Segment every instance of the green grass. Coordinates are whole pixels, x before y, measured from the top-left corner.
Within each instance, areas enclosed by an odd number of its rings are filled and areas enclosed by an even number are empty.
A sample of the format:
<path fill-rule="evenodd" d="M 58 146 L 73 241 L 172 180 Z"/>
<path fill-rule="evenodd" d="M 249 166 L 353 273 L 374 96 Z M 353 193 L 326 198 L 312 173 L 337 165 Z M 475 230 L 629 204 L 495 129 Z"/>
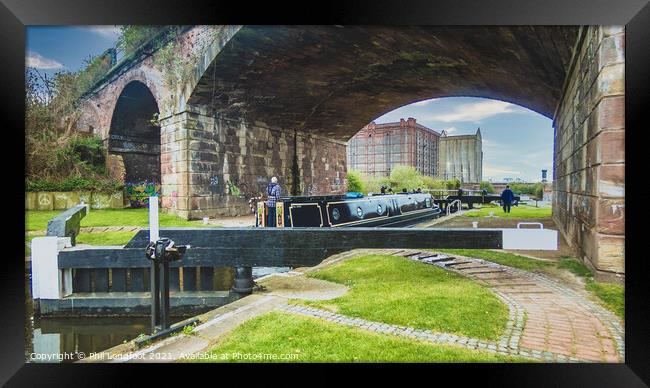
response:
<path fill-rule="evenodd" d="M 76 244 L 84 244 L 105 246 L 116 245 L 124 245 L 134 237 L 137 232 L 125 231 L 116 231 L 112 232 L 92 233 L 80 233 L 76 238 Z"/>
<path fill-rule="evenodd" d="M 97 245 L 101 246 L 118 245 L 125 245 L 138 232 L 119 231 L 114 232 L 90 233 L 80 233 L 76 238 L 76 243 L 81 244 Z M 31 240 L 36 237 L 45 235 L 41 233 L 37 234 L 32 232 L 25 235 L 25 256 L 29 256 L 31 251 L 30 246 Z"/>
<path fill-rule="evenodd" d="M 429 344 L 425 342 L 402 338 L 396 336 L 369 332 L 361 329 L 339 325 L 314 318 L 279 312 L 272 312 L 248 320 L 224 337 L 210 352 L 212 357 L 207 360 L 195 360 L 201 362 L 520 362 L 529 360 L 521 358 L 506 357 L 502 355 L 450 346 Z M 268 355 L 265 359 L 261 357 L 244 359 L 238 355 Z M 286 359 L 291 355 L 297 355 L 297 359 Z M 269 359 L 275 355 L 276 359 Z"/>
<path fill-rule="evenodd" d="M 473 337 L 495 340 L 501 335 L 507 321 L 508 309 L 492 292 L 470 280 L 440 268 L 389 255 L 364 255 L 326 268 L 309 276 L 350 286 L 351 290 L 343 296 L 332 300 L 297 302 L 355 317 L 387 323 L 437 331 L 450 332 Z"/>
<path fill-rule="evenodd" d="M 585 289 L 590 292 L 598 298 L 600 303 L 606 308 L 614 313 L 622 319 L 625 319 L 625 292 L 624 285 L 611 283 L 600 282 L 594 281 L 592 271 L 583 263 L 573 258 L 567 257 L 563 257 L 559 263 L 558 268 L 565 269 L 585 279 Z"/>
<path fill-rule="evenodd" d="M 138 208 L 136 209 L 119 209 L 91 210 L 81 221 L 81 227 L 108 226 L 129 226 L 148 227 L 148 208 Z M 26 230 L 32 231 L 37 230 L 45 230 L 47 227 L 47 222 L 62 212 L 62 210 L 54 211 L 26 211 Z M 159 223 L 161 227 L 198 227 L 205 226 L 200 219 L 191 221 L 185 220 L 175 215 L 160 212 L 159 217 Z"/>
<path fill-rule="evenodd" d="M 530 271 L 538 270 L 554 266 L 554 263 L 546 261 L 537 260 L 511 253 L 481 249 L 445 249 L 441 250 L 434 250 L 437 252 L 442 252 L 451 255 L 458 255 L 483 259 L 504 265 Z"/>
<path fill-rule="evenodd" d="M 587 281 L 586 289 L 598 297 L 603 305 L 622 319 L 625 319 L 625 290 L 623 285 L 610 283 L 606 283 L 591 281 Z"/>
<path fill-rule="evenodd" d="M 569 271 L 578 276 L 585 278 L 589 278 L 593 276 L 592 272 L 586 265 L 579 261 L 571 257 L 563 256 L 558 264 L 558 268 L 565 269 Z"/>
<path fill-rule="evenodd" d="M 510 213 L 504 213 L 502 207 L 495 205 L 484 205 L 480 208 L 467 213 L 463 216 L 470 217 L 483 217 L 488 216 L 491 211 L 494 216 L 504 218 L 550 218 L 552 215 L 552 211 L 551 207 L 538 207 L 527 205 L 512 206 Z"/>

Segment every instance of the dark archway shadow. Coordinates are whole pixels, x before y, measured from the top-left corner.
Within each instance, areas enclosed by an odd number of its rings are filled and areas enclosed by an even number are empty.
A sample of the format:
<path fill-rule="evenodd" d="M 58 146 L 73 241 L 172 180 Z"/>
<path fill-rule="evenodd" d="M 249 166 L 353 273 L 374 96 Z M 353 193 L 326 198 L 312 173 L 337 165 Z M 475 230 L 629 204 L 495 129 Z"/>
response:
<path fill-rule="evenodd" d="M 108 141 L 108 150 L 109 154 L 121 156 L 125 173 L 124 177 L 125 183 L 146 181 L 160 184 L 161 178 L 160 147 L 161 149 L 160 126 L 155 122 L 159 111 L 157 102 L 148 87 L 139 81 L 132 81 L 125 86 L 117 101 L 112 117 Z"/>

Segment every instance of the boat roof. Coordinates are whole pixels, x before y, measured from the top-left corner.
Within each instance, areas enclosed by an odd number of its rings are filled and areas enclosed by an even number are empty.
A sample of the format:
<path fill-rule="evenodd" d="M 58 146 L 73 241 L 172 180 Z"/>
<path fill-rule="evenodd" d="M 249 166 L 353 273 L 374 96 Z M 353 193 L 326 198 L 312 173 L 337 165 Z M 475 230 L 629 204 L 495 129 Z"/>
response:
<path fill-rule="evenodd" d="M 391 196 L 395 196 L 409 194 L 409 195 L 418 194 L 429 195 L 426 193 L 419 193 L 409 192 L 407 193 L 401 192 L 397 193 L 385 194 L 378 193 L 374 193 L 370 195 L 358 197 L 350 197 L 344 194 L 338 195 L 327 195 L 305 196 L 283 196 L 279 198 L 280 201 L 297 203 L 304 202 L 327 201 L 331 201 L 352 200 L 362 198 L 384 197 Z"/>

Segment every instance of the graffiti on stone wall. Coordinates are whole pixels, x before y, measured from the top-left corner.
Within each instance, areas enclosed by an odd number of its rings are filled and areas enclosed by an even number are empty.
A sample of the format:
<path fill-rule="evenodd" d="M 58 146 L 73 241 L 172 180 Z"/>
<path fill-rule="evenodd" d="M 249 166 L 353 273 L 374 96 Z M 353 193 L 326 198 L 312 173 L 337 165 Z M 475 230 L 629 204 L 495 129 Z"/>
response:
<path fill-rule="evenodd" d="M 132 208 L 148 207 L 148 205 L 150 196 L 158 196 L 160 199 L 161 193 L 161 185 L 153 181 L 146 181 L 128 182 L 125 184 L 126 196 L 129 203 Z"/>
<path fill-rule="evenodd" d="M 338 176 L 338 172 L 337 171 L 337 176 L 334 180 L 333 184 L 331 186 L 331 190 L 334 191 L 339 191 L 341 188 L 341 180 Z"/>
<path fill-rule="evenodd" d="M 265 191 L 265 189 L 258 190 L 251 186 L 259 186 L 260 183 L 251 185 L 247 182 L 243 180 L 238 179 L 237 177 L 234 177 L 230 180 L 226 181 L 227 193 L 233 196 L 248 198 L 251 198 L 260 194 L 260 193 Z"/>
<path fill-rule="evenodd" d="M 237 196 L 237 197 L 241 196 L 241 191 L 239 187 L 234 183 L 230 181 L 227 181 L 226 184 L 227 184 L 228 192 L 230 195 Z"/>
<path fill-rule="evenodd" d="M 48 206 L 52 204 L 52 197 L 51 197 L 48 192 L 47 194 L 41 194 L 38 196 L 38 200 L 39 206 L 43 206 L 44 207 Z"/>
<path fill-rule="evenodd" d="M 305 187 L 305 194 L 308 195 L 312 196 L 315 195 L 318 191 L 316 185 L 313 183 L 312 183 Z"/>
<path fill-rule="evenodd" d="M 212 176 L 210 179 L 210 191 L 212 195 L 217 195 L 218 193 L 218 188 L 219 180 L 218 176 Z"/>

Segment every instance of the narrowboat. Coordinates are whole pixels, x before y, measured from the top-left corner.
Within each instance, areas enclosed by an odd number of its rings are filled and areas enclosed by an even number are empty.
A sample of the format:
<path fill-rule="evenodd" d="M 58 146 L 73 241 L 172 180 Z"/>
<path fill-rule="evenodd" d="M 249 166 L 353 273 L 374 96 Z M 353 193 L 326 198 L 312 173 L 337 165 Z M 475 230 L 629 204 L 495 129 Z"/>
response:
<path fill-rule="evenodd" d="M 293 196 L 281 197 L 276 204 L 276 227 L 400 227 L 412 225 L 431 219 L 439 217 L 441 213 L 439 206 L 435 204 L 431 194 L 421 193 L 377 194 L 367 196 L 357 193 L 349 193 L 345 195 L 306 196 Z M 258 202 L 257 226 L 266 226 L 266 207 L 263 202 Z"/>

